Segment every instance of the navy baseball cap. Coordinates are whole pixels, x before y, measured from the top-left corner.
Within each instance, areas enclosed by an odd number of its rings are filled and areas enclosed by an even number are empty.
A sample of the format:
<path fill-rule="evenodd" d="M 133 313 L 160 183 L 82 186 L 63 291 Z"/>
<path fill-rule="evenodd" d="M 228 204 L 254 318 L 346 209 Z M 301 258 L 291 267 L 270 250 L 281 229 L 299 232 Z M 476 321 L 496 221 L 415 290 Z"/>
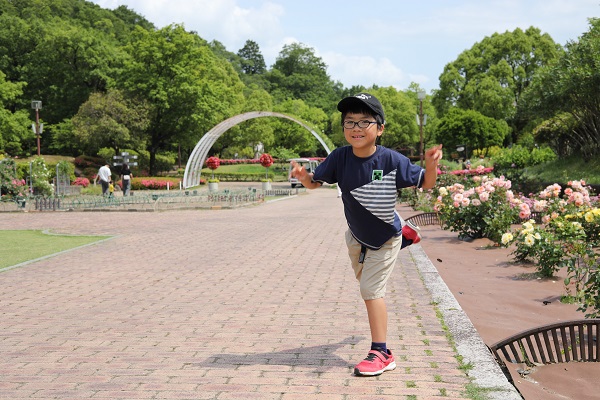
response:
<path fill-rule="evenodd" d="M 374 96 L 370 94 L 366 93 L 360 93 L 353 96 L 350 96 L 343 99 L 338 103 L 337 108 L 340 112 L 344 113 L 350 109 L 356 109 L 356 104 L 360 107 L 366 106 L 367 108 L 371 110 L 377 115 L 381 116 L 381 117 L 385 125 L 385 118 L 383 108 L 381 104 L 378 99 Z"/>

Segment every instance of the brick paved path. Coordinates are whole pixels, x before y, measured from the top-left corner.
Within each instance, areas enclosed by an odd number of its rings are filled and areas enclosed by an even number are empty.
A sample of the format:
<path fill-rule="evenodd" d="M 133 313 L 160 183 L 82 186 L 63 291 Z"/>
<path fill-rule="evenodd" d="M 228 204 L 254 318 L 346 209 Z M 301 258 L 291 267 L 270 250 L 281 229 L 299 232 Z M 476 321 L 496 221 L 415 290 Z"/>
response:
<path fill-rule="evenodd" d="M 465 399 L 464 390 L 469 380 L 459 368 L 429 294 L 408 251 L 403 251 L 388 287 L 389 343 L 397 358 L 398 369 L 376 378 L 353 377 L 353 365 L 365 356 L 371 344 L 365 310 L 348 261 L 343 236 L 346 227 L 341 202 L 334 190 L 322 189 L 282 201 L 231 210 L 191 210 L 167 212 L 79 212 L 15 213 L 0 215 L 0 229 L 48 229 L 56 233 L 115 235 L 113 239 L 0 273 L 0 399 L 304 399 L 428 399 L 443 395 L 448 399 Z"/>

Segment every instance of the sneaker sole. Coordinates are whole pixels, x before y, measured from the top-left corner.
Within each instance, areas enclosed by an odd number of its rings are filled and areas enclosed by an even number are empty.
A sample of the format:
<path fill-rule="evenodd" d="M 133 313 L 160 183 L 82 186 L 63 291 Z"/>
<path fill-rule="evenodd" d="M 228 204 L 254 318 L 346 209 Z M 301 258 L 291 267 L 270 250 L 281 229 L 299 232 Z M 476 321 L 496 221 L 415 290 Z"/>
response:
<path fill-rule="evenodd" d="M 384 372 L 396 369 L 396 365 L 395 361 L 386 366 L 384 369 L 378 371 L 368 372 L 362 372 L 357 369 L 356 367 L 354 370 L 354 374 L 358 376 L 376 376 L 380 375 Z"/>

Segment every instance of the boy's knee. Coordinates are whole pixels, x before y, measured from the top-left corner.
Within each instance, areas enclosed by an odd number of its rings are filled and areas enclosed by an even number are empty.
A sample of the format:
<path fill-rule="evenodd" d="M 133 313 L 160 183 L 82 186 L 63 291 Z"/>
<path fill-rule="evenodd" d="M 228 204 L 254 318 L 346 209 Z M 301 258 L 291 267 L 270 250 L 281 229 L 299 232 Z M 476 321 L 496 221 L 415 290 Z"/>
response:
<path fill-rule="evenodd" d="M 361 296 L 363 300 L 373 300 L 377 299 L 382 298 L 385 296 L 385 289 L 373 290 L 373 288 L 372 287 L 368 287 L 361 282 L 360 289 Z"/>

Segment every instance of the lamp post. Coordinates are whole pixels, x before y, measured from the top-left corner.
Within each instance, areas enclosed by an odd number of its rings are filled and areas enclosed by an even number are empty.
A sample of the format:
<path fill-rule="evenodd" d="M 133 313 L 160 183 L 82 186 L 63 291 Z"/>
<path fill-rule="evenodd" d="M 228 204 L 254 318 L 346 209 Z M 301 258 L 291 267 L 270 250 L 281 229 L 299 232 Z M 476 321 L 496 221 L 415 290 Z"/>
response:
<path fill-rule="evenodd" d="M 426 122 L 426 118 L 427 116 L 423 114 L 423 100 L 425 99 L 426 95 L 425 91 L 420 91 L 416 94 L 419 100 L 419 111 L 417 116 L 418 120 L 420 137 L 420 145 L 419 150 L 420 166 L 423 167 L 423 150 L 424 152 L 423 145 L 424 147 L 423 138 L 423 128 Z"/>
<path fill-rule="evenodd" d="M 40 154 L 40 136 L 42 132 L 43 128 L 43 124 L 41 125 L 40 126 L 39 119 L 39 111 L 42 107 L 42 101 L 37 100 L 33 100 L 31 103 L 31 107 L 35 110 L 36 114 L 36 121 L 34 125 L 32 125 L 33 130 L 36 135 L 37 139 L 37 155 L 39 158 Z"/>

